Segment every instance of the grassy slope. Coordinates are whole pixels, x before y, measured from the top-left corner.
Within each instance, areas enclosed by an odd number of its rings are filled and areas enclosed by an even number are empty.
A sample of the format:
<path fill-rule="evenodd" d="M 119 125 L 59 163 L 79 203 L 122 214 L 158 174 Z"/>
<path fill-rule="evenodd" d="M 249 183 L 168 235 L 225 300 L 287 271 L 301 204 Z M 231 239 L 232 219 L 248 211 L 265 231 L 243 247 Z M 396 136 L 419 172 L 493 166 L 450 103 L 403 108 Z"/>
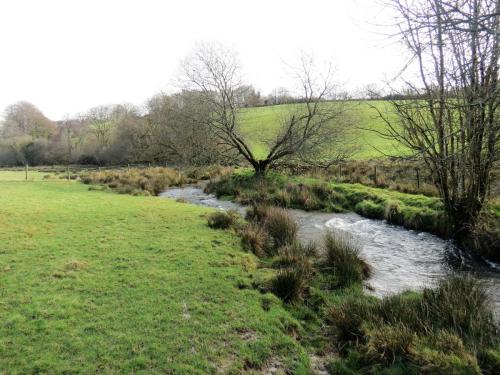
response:
<path fill-rule="evenodd" d="M 278 302 L 266 313 L 261 306 L 261 295 L 255 290 L 236 288 L 237 281 L 257 272 L 254 257 L 241 252 L 239 242 L 232 233 L 208 229 L 205 217 L 206 209 L 151 197 L 136 197 L 88 190 L 84 185 L 66 181 L 36 182 L 5 181 L 8 177 L 2 172 L 0 177 L 0 372 L 17 373 L 49 372 L 88 373 L 213 373 L 219 368 L 228 370 L 261 365 L 274 355 L 289 363 L 295 361 L 296 373 L 307 360 L 303 351 L 283 330 L 296 323 Z"/>
<path fill-rule="evenodd" d="M 293 104 L 289 105 L 282 105 L 263 107 L 249 108 L 242 111 L 242 128 L 244 135 L 248 138 L 253 149 L 259 157 L 264 158 L 267 150 L 265 140 L 275 135 L 279 128 L 281 119 L 288 113 L 293 110 L 296 105 Z M 360 147 L 354 157 L 358 159 L 368 159 L 384 156 L 379 151 L 388 154 L 401 154 L 401 149 L 396 147 L 394 142 L 383 138 L 374 132 L 368 130 L 358 129 L 354 129 L 349 136 L 350 141 Z M 385 124 L 376 111 L 370 106 L 375 106 L 382 112 L 387 108 L 385 102 L 381 101 L 362 102 L 353 101 L 351 105 L 354 123 L 353 127 L 360 128 L 371 129 L 381 131 L 385 130 Z"/>

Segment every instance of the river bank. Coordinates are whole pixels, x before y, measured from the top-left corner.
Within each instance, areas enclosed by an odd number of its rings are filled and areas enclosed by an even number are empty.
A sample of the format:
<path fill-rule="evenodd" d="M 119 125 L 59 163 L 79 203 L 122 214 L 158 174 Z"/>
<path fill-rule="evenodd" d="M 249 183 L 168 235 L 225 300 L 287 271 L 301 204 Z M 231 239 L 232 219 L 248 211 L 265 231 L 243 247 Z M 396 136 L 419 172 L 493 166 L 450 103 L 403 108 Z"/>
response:
<path fill-rule="evenodd" d="M 301 321 L 304 330 L 300 338 L 302 345 L 309 348 L 331 374 L 348 374 L 366 371 L 378 373 L 454 373 L 459 370 L 469 374 L 494 373 L 496 351 L 486 332 L 497 329 L 488 322 L 488 300 L 498 298 L 498 290 L 491 292 L 498 284 L 498 276 L 492 269 L 485 269 L 493 274 L 492 279 L 482 277 L 490 286 L 490 297 L 475 292 L 476 284 L 468 275 L 474 266 L 477 277 L 482 266 L 471 261 L 468 271 L 464 266 L 468 261 L 456 253 L 451 243 L 431 234 L 409 230 L 378 220 L 364 218 L 354 213 L 330 213 L 289 209 L 288 211 L 298 224 L 298 237 L 304 244 L 313 239 L 319 249 L 325 233 L 332 229 L 343 231 L 362 239 L 362 256 L 371 267 L 371 277 L 366 281 L 371 285 L 363 291 L 359 282 L 342 287 L 329 271 L 322 271 L 322 254 L 306 263 L 316 265 L 301 302 L 285 303 L 290 312 Z M 247 209 L 240 204 L 205 193 L 201 187 L 171 188 L 159 196 L 227 211 L 235 210 L 244 215 Z M 274 268 L 283 263 L 283 255 L 261 259 L 263 269 L 271 267 L 268 281 L 254 280 L 251 285 L 242 284 L 242 288 L 256 288 L 266 291 L 273 282 Z M 423 310 L 434 311 L 436 300 L 447 301 L 439 309 L 441 318 L 423 319 Z M 460 312 L 466 316 L 472 314 L 478 322 L 471 326 L 456 315 Z M 456 343 L 451 352 L 446 352 L 440 345 L 450 341 Z M 459 320 L 458 326 L 443 321 L 444 316 Z M 421 289 L 422 294 L 406 291 L 409 289 Z M 340 359 L 330 355 L 331 350 L 340 355 Z M 367 291 L 383 299 L 366 296 Z M 463 337 L 458 333 L 463 331 L 468 333 Z M 466 339 L 471 333 L 473 340 Z M 286 283 L 294 282 L 293 278 Z"/>

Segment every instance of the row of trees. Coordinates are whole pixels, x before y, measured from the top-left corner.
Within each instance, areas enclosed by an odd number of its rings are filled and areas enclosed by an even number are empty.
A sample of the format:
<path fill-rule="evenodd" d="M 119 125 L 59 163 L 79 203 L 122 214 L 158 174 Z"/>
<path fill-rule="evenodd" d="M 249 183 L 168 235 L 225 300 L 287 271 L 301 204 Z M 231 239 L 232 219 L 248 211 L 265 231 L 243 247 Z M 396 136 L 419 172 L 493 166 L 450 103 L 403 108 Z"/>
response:
<path fill-rule="evenodd" d="M 244 83 L 241 78 L 239 61 L 233 51 L 217 44 L 201 44 L 183 63 L 184 71 L 180 79 L 184 88 L 173 94 L 158 93 L 148 101 L 143 112 L 131 105 L 112 105 L 93 108 L 83 115 L 57 122 L 52 122 L 30 103 L 20 102 L 8 107 L 5 112 L 5 119 L 0 131 L 0 165 L 45 164 L 115 164 L 151 162 L 155 163 L 181 165 L 232 164 L 246 162 L 252 166 L 258 174 L 265 174 L 270 167 L 283 161 L 327 165 L 344 158 L 349 154 L 349 148 L 340 145 L 349 126 L 348 103 L 345 96 L 335 92 L 330 67 L 321 72 L 310 58 L 303 55 L 293 73 L 300 91 L 294 98 L 288 95 L 286 100 L 297 103 L 282 117 L 279 131 L 269 139 L 265 139 L 269 151 L 265 158 L 259 159 L 254 153 L 242 130 L 242 110 L 251 104 L 256 106 L 259 96 L 252 87 Z"/>

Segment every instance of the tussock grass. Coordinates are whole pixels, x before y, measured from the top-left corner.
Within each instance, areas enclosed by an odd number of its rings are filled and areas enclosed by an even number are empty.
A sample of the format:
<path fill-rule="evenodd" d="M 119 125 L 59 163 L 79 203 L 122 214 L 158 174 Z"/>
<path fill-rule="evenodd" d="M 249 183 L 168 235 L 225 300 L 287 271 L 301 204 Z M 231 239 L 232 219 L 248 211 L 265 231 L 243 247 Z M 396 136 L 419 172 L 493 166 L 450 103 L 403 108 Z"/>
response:
<path fill-rule="evenodd" d="M 424 324 L 434 330 L 441 329 L 446 329 L 457 334 L 469 345 L 479 347 L 492 345 L 498 342 L 499 332 L 494 320 L 491 302 L 485 286 L 482 282 L 470 276 L 454 276 L 440 281 L 437 287 L 424 289 L 422 300 L 423 315 L 426 319 Z"/>
<path fill-rule="evenodd" d="M 385 364 L 398 362 L 405 368 L 418 373 L 432 374 L 437 373 L 448 374 L 455 373 L 480 374 L 482 367 L 487 374 L 494 368 L 499 346 L 498 327 L 495 323 L 485 286 L 479 281 L 470 276 L 453 276 L 440 281 L 436 287 L 424 289 L 422 293 L 407 292 L 386 297 L 379 301 L 369 301 L 365 299 L 348 300 L 339 306 L 331 309 L 329 317 L 334 327 L 340 347 L 344 349 L 349 348 L 358 352 L 361 359 L 358 370 L 376 363 Z"/>
<path fill-rule="evenodd" d="M 269 247 L 269 236 L 265 229 L 262 225 L 255 223 L 251 222 L 246 224 L 240 232 L 240 235 L 242 239 L 242 243 L 244 248 L 252 252 L 259 257 L 264 257 L 267 255 L 267 251 Z"/>
<path fill-rule="evenodd" d="M 237 211 L 231 210 L 226 211 L 218 211 L 213 213 L 209 215 L 207 220 L 209 228 L 220 229 L 228 229 L 235 226 L 238 222 L 240 216 Z"/>
<path fill-rule="evenodd" d="M 411 329 L 402 324 L 393 325 L 384 325 L 379 328 L 372 330 L 369 334 L 367 343 L 362 347 L 364 357 L 369 361 L 394 363 L 398 357 L 406 356 L 410 353 L 417 336 Z"/>
<path fill-rule="evenodd" d="M 299 267 L 301 266 L 297 264 L 291 267 L 280 269 L 277 274 L 272 280 L 272 290 L 277 296 L 285 302 L 291 302 L 299 300 L 303 295 L 306 285 L 306 281 L 308 276 L 307 269 Z"/>
<path fill-rule="evenodd" d="M 263 224 L 273 242 L 273 247 L 276 249 L 293 244 L 296 240 L 298 230 L 298 226 L 295 221 L 287 211 L 281 208 L 275 207 L 269 207 L 266 214 Z"/>
<path fill-rule="evenodd" d="M 325 265 L 333 274 L 337 279 L 338 284 L 344 287 L 349 286 L 355 283 L 359 283 L 370 276 L 370 269 L 366 262 L 360 257 L 361 246 L 355 237 L 344 231 L 330 231 L 325 234 L 324 241 Z"/>
<path fill-rule="evenodd" d="M 262 204 L 257 204 L 248 208 L 246 218 L 255 224 L 253 225 L 255 226 L 248 229 L 253 233 L 246 233 L 249 235 L 258 233 L 264 238 L 264 231 L 269 242 L 265 252 L 267 256 L 275 255 L 279 248 L 294 244 L 296 241 L 298 229 L 297 224 L 289 212 L 282 208 L 278 207 L 269 206 Z M 261 229 L 257 231 L 254 227 L 258 225 Z M 263 240 L 258 242 L 264 242 Z"/>
<path fill-rule="evenodd" d="M 171 168 L 156 167 L 154 168 L 145 168 L 143 169 L 137 168 L 113 170 L 93 171 L 85 173 L 81 178 L 82 182 L 86 184 L 105 185 L 114 190 L 122 194 L 141 195 L 157 195 L 162 192 L 167 188 L 171 186 L 180 186 L 190 181 L 184 174 Z"/>
<path fill-rule="evenodd" d="M 314 246 L 301 244 L 297 242 L 296 243 L 288 245 L 279 249 L 278 255 L 273 262 L 274 266 L 279 268 L 277 275 L 272 280 L 272 291 L 285 302 L 289 302 L 301 300 L 309 286 L 311 278 L 315 271 L 311 258 L 315 254 L 315 250 Z"/>

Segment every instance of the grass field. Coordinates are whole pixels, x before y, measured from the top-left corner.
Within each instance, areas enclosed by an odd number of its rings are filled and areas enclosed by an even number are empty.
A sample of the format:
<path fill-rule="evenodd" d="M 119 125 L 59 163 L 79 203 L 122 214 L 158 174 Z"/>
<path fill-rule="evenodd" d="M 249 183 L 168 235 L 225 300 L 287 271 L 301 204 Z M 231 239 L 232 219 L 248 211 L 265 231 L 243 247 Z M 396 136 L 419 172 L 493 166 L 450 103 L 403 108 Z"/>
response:
<path fill-rule="evenodd" d="M 380 101 L 372 101 L 368 102 L 354 101 L 349 103 L 352 123 L 347 141 L 356 145 L 356 153 L 353 158 L 360 160 L 381 157 L 385 154 L 398 155 L 402 153 L 401 148 L 393 141 L 385 139 L 376 133 L 366 129 L 382 131 L 385 129 L 385 123 L 378 115 L 378 113 L 372 106 L 383 112 L 388 108 L 386 102 Z M 258 157 L 265 158 L 267 149 L 266 140 L 272 138 L 277 132 L 280 126 L 280 122 L 286 114 L 294 110 L 295 104 L 248 108 L 243 110 L 242 115 L 242 130 Z"/>
<path fill-rule="evenodd" d="M 254 289 L 239 289 L 237 285 L 259 275 L 255 257 L 241 250 L 239 239 L 232 232 L 209 229 L 206 224 L 207 209 L 152 197 L 137 197 L 100 191 L 89 191 L 86 185 L 69 181 L 22 181 L 24 172 L 0 172 L 0 373 L 16 374 L 39 373 L 165 373 L 186 374 L 252 371 L 270 366 L 282 366 L 295 374 L 304 373 L 308 363 L 308 355 L 287 332 L 299 324 L 272 294 L 264 296 Z M 273 300 L 269 312 L 262 308 L 263 297 Z"/>
<path fill-rule="evenodd" d="M 26 174 L 24 171 L 14 170 L 2 170 L 0 173 L 0 181 L 26 181 Z M 48 174 L 46 173 L 30 169 L 28 172 L 28 176 L 27 181 L 38 181 L 42 180 Z"/>

